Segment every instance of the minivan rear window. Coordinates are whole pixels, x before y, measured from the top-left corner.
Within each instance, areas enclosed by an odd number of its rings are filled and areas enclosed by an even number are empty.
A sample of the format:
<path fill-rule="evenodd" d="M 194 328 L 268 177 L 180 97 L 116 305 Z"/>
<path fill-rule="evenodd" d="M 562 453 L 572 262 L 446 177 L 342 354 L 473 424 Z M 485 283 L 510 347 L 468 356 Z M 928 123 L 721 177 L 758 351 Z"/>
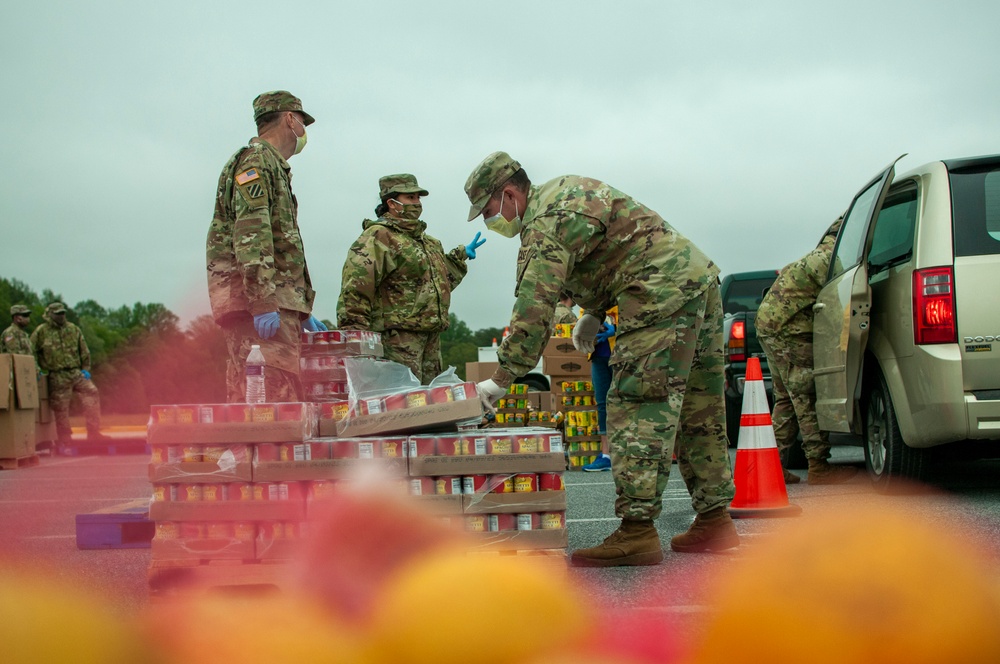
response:
<path fill-rule="evenodd" d="M 955 250 L 956 256 L 968 256 L 1000 254 L 1000 164 L 994 164 L 989 166 L 950 172 Z"/>

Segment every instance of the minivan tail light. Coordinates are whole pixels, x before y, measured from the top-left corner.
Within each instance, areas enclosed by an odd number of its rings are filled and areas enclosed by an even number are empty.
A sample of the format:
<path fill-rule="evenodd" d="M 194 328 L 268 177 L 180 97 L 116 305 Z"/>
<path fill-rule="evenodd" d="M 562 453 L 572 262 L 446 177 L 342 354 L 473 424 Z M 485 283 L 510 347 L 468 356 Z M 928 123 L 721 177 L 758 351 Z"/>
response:
<path fill-rule="evenodd" d="M 957 343 L 957 329 L 955 313 L 955 300 L 954 273 L 952 267 L 938 267 L 914 271 L 913 296 L 914 340 L 917 345 Z"/>
<path fill-rule="evenodd" d="M 728 345 L 728 354 L 731 361 L 746 361 L 745 326 L 745 321 L 735 321 L 731 324 Z"/>

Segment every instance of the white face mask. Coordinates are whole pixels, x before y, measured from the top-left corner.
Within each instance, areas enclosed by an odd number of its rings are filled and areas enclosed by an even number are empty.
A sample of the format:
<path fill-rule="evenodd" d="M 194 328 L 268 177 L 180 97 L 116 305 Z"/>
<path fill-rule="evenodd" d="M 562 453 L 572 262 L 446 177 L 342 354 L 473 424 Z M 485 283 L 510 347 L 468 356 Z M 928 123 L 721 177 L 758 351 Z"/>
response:
<path fill-rule="evenodd" d="M 301 153 L 305 146 L 307 142 L 307 134 L 306 129 L 304 123 L 299 122 L 301 123 L 303 128 L 303 133 L 300 137 L 296 135 L 296 141 L 295 148 L 293 154 L 294 155 Z"/>
<path fill-rule="evenodd" d="M 511 238 L 520 233 L 521 227 L 521 220 L 515 199 L 515 216 L 512 220 L 508 220 L 502 216 L 503 196 L 501 194 L 501 205 L 498 213 L 484 220 L 486 227 L 504 237 Z"/>

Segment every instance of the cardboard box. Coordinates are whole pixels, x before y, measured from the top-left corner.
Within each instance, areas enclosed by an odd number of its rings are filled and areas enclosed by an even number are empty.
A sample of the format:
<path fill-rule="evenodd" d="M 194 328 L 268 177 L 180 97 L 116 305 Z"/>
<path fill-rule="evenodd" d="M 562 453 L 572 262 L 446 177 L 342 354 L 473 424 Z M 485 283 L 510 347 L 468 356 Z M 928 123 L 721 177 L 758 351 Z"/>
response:
<path fill-rule="evenodd" d="M 262 404 L 252 407 L 287 407 L 297 405 L 302 406 L 296 419 L 260 421 L 171 422 L 166 420 L 172 408 L 179 413 L 191 408 L 199 409 L 212 407 L 225 408 L 248 407 L 244 404 L 218 404 L 182 406 L 156 405 L 151 407 L 152 415 L 148 426 L 147 441 L 149 445 L 176 444 L 266 443 L 271 442 L 297 442 L 316 436 L 318 432 L 316 410 L 312 404 Z"/>
<path fill-rule="evenodd" d="M 591 375 L 591 370 L 590 361 L 581 353 L 580 356 L 562 355 L 546 355 L 542 357 L 543 372 L 548 375 L 553 376 L 564 376 L 573 377 L 574 380 L 578 380 L 582 377 L 589 379 Z"/>
<path fill-rule="evenodd" d="M 35 432 L 36 410 L 39 404 L 38 397 L 37 374 L 34 358 L 28 355 L 0 354 L 0 459 L 18 459 L 35 455 Z"/>
<path fill-rule="evenodd" d="M 149 507 L 149 519 L 156 521 L 203 521 L 207 522 L 230 521 L 292 521 L 305 519 L 305 502 L 302 500 L 262 501 L 229 501 L 171 502 L 152 501 Z"/>
<path fill-rule="evenodd" d="M 252 480 L 252 464 L 248 461 L 236 463 L 230 466 L 220 467 L 219 462 L 185 462 L 149 464 L 148 474 L 150 481 L 154 483 L 222 483 L 235 481 L 248 482 Z"/>
<path fill-rule="evenodd" d="M 499 362 L 466 362 L 466 381 L 479 382 L 491 378 L 499 366 Z"/>
<path fill-rule="evenodd" d="M 483 413 L 480 400 L 474 396 L 468 399 L 443 403 L 433 403 L 425 406 L 398 409 L 370 415 L 356 415 L 337 422 L 337 435 L 342 437 L 359 436 L 398 432 L 416 432 L 440 427 L 444 425 L 466 420 L 480 419 Z"/>
<path fill-rule="evenodd" d="M 567 507 L 566 491 L 535 491 L 519 493 L 480 493 L 463 495 L 463 512 L 467 514 L 544 512 L 565 511 Z"/>
<path fill-rule="evenodd" d="M 48 386 L 47 375 L 38 374 L 37 379 L 37 387 L 39 403 L 38 411 L 36 422 L 40 424 L 47 424 L 55 421 L 50 406 L 50 401 L 48 391 Z"/>
<path fill-rule="evenodd" d="M 579 356 L 586 359 L 586 354 L 576 349 L 571 338 L 567 337 L 550 337 L 543 352 L 543 356 Z"/>
<path fill-rule="evenodd" d="M 470 547 L 470 551 L 489 550 L 518 550 L 541 549 L 565 549 L 568 545 L 568 532 L 566 528 L 560 529 L 520 531 L 513 531 L 470 533 L 471 540 L 474 544 Z"/>
<path fill-rule="evenodd" d="M 420 508 L 435 516 L 457 516 L 463 514 L 464 496 L 457 494 L 452 495 L 411 495 L 407 499 L 415 503 Z"/>
<path fill-rule="evenodd" d="M 401 458 L 385 458 L 363 459 L 353 458 L 331 459 L 315 459 L 308 461 L 258 461 L 254 463 L 253 478 L 255 482 L 268 481 L 317 480 L 343 479 L 367 470 L 376 469 L 380 470 L 384 476 L 403 477 L 407 476 L 407 459 Z"/>
<path fill-rule="evenodd" d="M 241 541 L 234 538 L 208 539 L 187 539 L 183 538 L 163 539 L 155 536 L 151 543 L 151 557 L 156 560 L 253 560 L 255 556 L 255 550 L 254 541 Z"/>
<path fill-rule="evenodd" d="M 413 457 L 409 459 L 409 473 L 410 477 L 439 476 L 457 476 L 481 474 L 559 472 L 565 470 L 565 458 L 562 452 L 551 453 L 445 456 L 433 456 Z"/>

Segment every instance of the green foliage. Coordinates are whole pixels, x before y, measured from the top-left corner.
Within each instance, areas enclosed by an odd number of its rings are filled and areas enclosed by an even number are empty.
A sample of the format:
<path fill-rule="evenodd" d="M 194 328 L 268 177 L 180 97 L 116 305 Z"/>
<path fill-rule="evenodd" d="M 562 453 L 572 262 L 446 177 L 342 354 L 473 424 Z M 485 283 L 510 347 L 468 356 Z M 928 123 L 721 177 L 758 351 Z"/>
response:
<path fill-rule="evenodd" d="M 193 320 L 185 332 L 180 329 L 179 318 L 161 303 L 138 303 L 109 310 L 94 300 L 89 299 L 70 306 L 67 319 L 80 326 L 91 353 L 94 381 L 101 392 L 102 410 L 107 413 L 142 413 L 155 403 L 216 403 L 225 401 L 225 376 L 227 352 L 221 331 L 208 315 Z M 55 301 L 65 302 L 62 296 L 46 289 L 39 298 L 25 283 L 0 277 L 0 330 L 10 324 L 9 307 L 13 304 L 24 304 L 32 308 L 31 330 L 43 321 L 42 314 L 46 305 Z"/>
<path fill-rule="evenodd" d="M 473 333 L 465 323 L 459 320 L 455 314 L 449 314 L 450 328 L 441 335 L 441 346 L 443 366 L 455 366 L 457 374 L 464 380 L 466 376 L 465 370 L 467 362 L 478 362 L 478 346 L 491 346 L 494 338 L 499 344 L 502 339 L 504 328 L 484 328 Z"/>

